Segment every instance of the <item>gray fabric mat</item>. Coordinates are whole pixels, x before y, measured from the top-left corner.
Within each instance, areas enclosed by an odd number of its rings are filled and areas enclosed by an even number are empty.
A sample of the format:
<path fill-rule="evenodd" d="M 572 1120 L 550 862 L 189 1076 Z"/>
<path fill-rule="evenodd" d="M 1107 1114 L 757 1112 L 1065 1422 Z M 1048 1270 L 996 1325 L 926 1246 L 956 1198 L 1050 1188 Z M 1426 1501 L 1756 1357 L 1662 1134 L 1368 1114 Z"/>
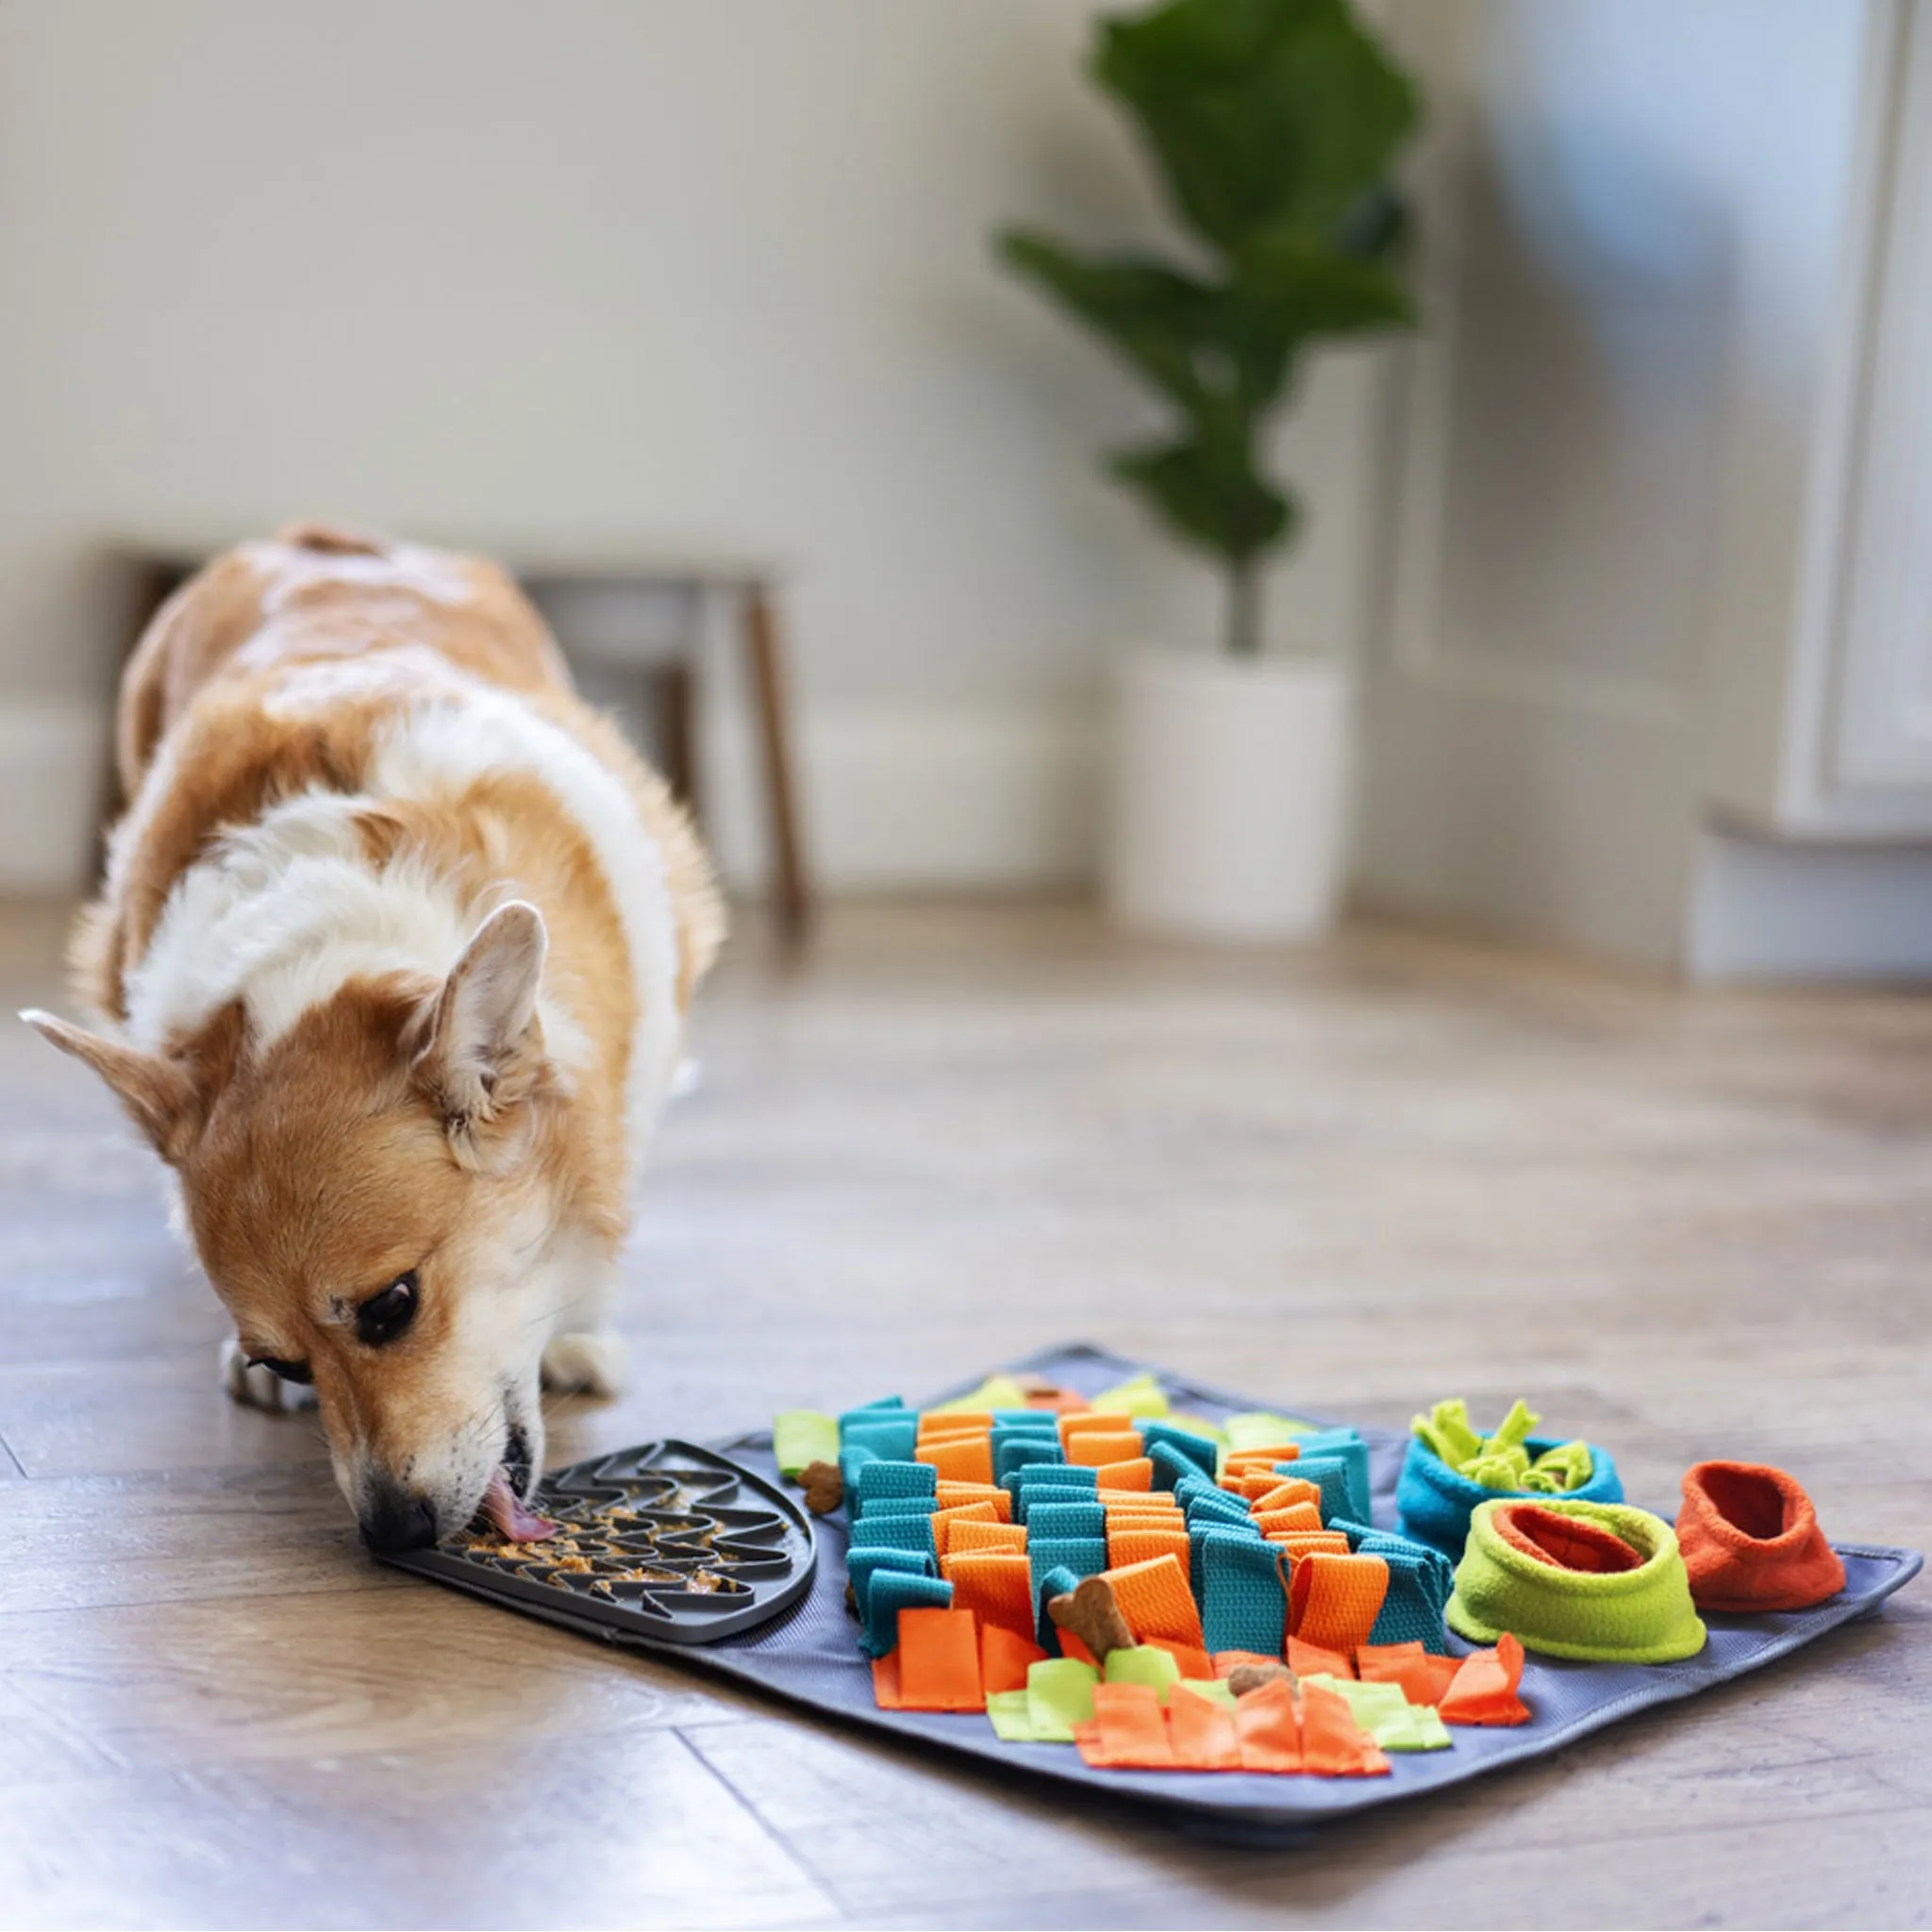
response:
<path fill-rule="evenodd" d="M 1439 1790 L 1512 1762 L 1542 1755 L 1646 1707 L 1688 1696 L 1776 1659 L 1847 1620 L 1869 1614 L 1921 1569 L 1917 1552 L 1876 1545 L 1836 1544 L 1847 1571 L 1846 1590 L 1817 1608 L 1798 1613 L 1707 1618 L 1710 1637 L 1703 1652 L 1683 1663 L 1649 1666 L 1591 1664 L 1529 1657 L 1521 1687 L 1532 1722 L 1507 1729 L 1456 1727 L 1452 1750 L 1392 1756 L 1390 1776 L 1346 1778 L 1090 1769 L 1072 1745 L 1002 1744 L 983 1715 L 885 1711 L 874 1704 L 870 1669 L 843 1604 L 845 1532 L 842 1516 L 821 1521 L 818 1566 L 808 1595 L 765 1626 L 713 1645 L 641 1644 L 668 1659 L 723 1673 L 828 1715 L 983 1761 L 1002 1773 L 1059 1781 L 1113 1798 L 1150 1804 L 1183 1824 L 1234 1837 L 1291 1835 L 1310 1823 Z M 1147 1367 L 1084 1344 L 1065 1344 L 1010 1365 L 1091 1395 Z M 1232 1396 L 1155 1370 L 1176 1407 L 1217 1418 L 1242 1409 L 1267 1408 L 1324 1420 L 1289 1400 Z M 1394 1527 L 1394 1488 L 1407 1439 L 1396 1431 L 1362 1430 L 1371 1446 L 1376 1524 Z M 713 1445 L 768 1476 L 775 1475 L 769 1432 L 759 1430 Z M 852 1403 L 900 1391 L 869 1389 L 851 1391 Z M 1453 1650 L 1472 1648 L 1451 1636 Z"/>

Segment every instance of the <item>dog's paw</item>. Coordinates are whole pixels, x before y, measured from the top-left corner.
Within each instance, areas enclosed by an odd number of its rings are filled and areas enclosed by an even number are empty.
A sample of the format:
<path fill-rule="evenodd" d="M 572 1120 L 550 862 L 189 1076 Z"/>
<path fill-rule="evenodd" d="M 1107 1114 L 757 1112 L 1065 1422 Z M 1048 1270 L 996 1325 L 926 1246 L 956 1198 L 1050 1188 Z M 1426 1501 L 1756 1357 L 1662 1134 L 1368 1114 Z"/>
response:
<path fill-rule="evenodd" d="M 622 1392 L 626 1378 L 627 1350 L 622 1337 L 608 1330 L 579 1330 L 558 1335 L 548 1342 L 541 1357 L 541 1377 L 544 1388 L 556 1392 L 579 1392 L 608 1398 Z"/>
<path fill-rule="evenodd" d="M 260 1364 L 250 1364 L 238 1341 L 228 1337 L 222 1345 L 220 1356 L 221 1380 L 231 1399 L 242 1406 L 275 1413 L 313 1407 L 316 1399 L 313 1387 L 289 1382 Z"/>

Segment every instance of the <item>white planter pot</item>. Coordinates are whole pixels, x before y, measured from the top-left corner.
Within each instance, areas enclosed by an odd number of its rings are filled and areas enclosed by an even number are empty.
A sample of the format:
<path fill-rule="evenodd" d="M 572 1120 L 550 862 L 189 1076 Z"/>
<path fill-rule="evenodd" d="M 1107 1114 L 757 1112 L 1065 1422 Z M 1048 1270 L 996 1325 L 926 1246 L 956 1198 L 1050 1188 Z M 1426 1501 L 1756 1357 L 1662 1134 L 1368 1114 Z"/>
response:
<path fill-rule="evenodd" d="M 1319 933 L 1333 920 L 1343 848 L 1349 683 L 1340 667 L 1317 660 L 1236 658 L 1146 652 L 1125 658 L 1116 673 L 1108 903 L 1115 917 L 1133 927 L 1174 935 L 1228 941 L 1289 940 Z"/>

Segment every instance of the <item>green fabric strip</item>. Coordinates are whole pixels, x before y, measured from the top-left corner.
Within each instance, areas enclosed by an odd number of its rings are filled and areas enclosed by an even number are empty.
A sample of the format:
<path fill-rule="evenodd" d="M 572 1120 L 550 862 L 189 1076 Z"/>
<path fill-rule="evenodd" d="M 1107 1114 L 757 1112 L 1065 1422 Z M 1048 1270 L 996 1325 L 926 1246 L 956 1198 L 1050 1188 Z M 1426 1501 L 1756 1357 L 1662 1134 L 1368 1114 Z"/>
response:
<path fill-rule="evenodd" d="M 1170 1653 L 1156 1646 L 1148 1645 L 1109 1652 L 1104 1662 L 1104 1680 L 1108 1683 L 1128 1683 L 1143 1685 L 1156 1690 L 1160 1702 L 1165 1706 L 1171 1687 L 1181 1680 L 1178 1663 Z"/>
<path fill-rule="evenodd" d="M 1041 1741 L 1073 1742 L 1072 1725 L 1091 1722 L 1094 1714 L 1093 1689 L 1100 1675 L 1093 1667 L 1076 1659 L 1052 1658 L 1034 1663 L 1029 1669 L 1026 1694 L 1035 1740 Z"/>
<path fill-rule="evenodd" d="M 793 1480 L 812 1462 L 837 1463 L 841 1445 L 839 1423 L 834 1415 L 807 1409 L 781 1410 L 773 1421 L 774 1452 L 781 1475 Z"/>

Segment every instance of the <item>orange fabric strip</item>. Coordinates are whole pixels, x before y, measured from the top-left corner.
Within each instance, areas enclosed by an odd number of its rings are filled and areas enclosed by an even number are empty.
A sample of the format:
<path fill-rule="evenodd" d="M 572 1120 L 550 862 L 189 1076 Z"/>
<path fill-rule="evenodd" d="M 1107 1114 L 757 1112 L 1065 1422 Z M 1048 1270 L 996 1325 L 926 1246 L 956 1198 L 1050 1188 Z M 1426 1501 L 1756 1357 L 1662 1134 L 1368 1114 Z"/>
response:
<path fill-rule="evenodd" d="M 902 1709 L 983 1712 L 985 1696 L 981 1684 L 978 1631 L 974 1613 L 963 1608 L 917 1607 L 899 1612 L 899 1690 Z"/>
<path fill-rule="evenodd" d="M 1143 1457 L 1131 1459 L 1100 1464 L 1096 1471 L 1097 1484 L 1100 1491 L 1149 1491 L 1152 1486 L 1153 1467 L 1152 1460 Z"/>
<path fill-rule="evenodd" d="M 1350 1654 L 1323 1648 L 1291 1634 L 1286 1642 L 1286 1661 L 1296 1675 L 1327 1674 L 1345 1678 L 1356 1675 Z"/>
<path fill-rule="evenodd" d="M 991 1504 L 986 1501 L 977 1501 L 935 1511 L 931 1518 L 936 1555 L 942 1560 L 950 1549 L 950 1536 L 953 1525 L 961 1521 L 974 1522 L 990 1525 L 997 1525 L 998 1519 Z"/>
<path fill-rule="evenodd" d="M 1125 1530 L 1187 1533 L 1185 1519 L 1176 1512 L 1172 1514 L 1108 1509 L 1106 1513 L 1106 1529 L 1109 1536 Z"/>
<path fill-rule="evenodd" d="M 1279 1485 L 1279 1479 L 1271 1473 L 1257 1474 L 1231 1474 L 1224 1478 L 1220 1488 L 1253 1505 Z"/>
<path fill-rule="evenodd" d="M 945 1441 L 915 1447 L 914 1460 L 931 1465 L 942 1479 L 991 1485 L 992 1477 L 992 1458 L 990 1440 L 984 1436 Z"/>
<path fill-rule="evenodd" d="M 1029 1559 L 1024 1553 L 964 1553 L 948 1557 L 943 1573 L 952 1585 L 954 1609 L 973 1612 L 986 1624 L 1002 1626 L 1032 1641 L 1036 1628 Z"/>
<path fill-rule="evenodd" d="M 952 1481 L 941 1475 L 937 1483 L 936 1508 L 947 1508 L 975 1501 L 986 1501 L 992 1504 L 997 1520 L 1010 1523 L 1012 1501 L 1010 1493 L 998 1484 Z"/>
<path fill-rule="evenodd" d="M 1186 1529 L 1157 1528 L 1143 1529 L 1109 1527 L 1107 1540 L 1109 1566 L 1124 1567 L 1149 1560 L 1164 1555 L 1173 1556 L 1185 1571 L 1190 1559 L 1190 1542 Z"/>
<path fill-rule="evenodd" d="M 1317 1687 L 1304 1687 L 1301 1693 L 1303 1767 L 1307 1773 L 1336 1775 L 1386 1774 L 1390 1770 L 1388 1759 L 1356 1723 L 1346 1700 L 1337 1692 Z"/>
<path fill-rule="evenodd" d="M 1083 1409 L 1073 1413 L 1061 1412 L 1057 1426 L 1063 1450 L 1074 1436 L 1086 1433 L 1121 1433 L 1126 1424 L 1121 1415 Z"/>
<path fill-rule="evenodd" d="M 1301 1478 L 1282 1478 L 1275 1487 L 1253 1501 L 1253 1509 L 1257 1512 L 1274 1508 L 1290 1507 L 1297 1503 L 1306 1502 L 1315 1504 L 1319 1508 L 1320 1493 L 1319 1486 Z"/>
<path fill-rule="evenodd" d="M 1047 1654 L 1034 1641 L 998 1624 L 982 1623 L 979 1635 L 982 1687 L 987 1696 L 1025 1689 L 1030 1664 L 1046 1659 Z"/>
<path fill-rule="evenodd" d="M 1092 1740 L 1082 1740 L 1079 1727 L 1074 1736 L 1088 1764 L 1114 1768 L 1173 1769 L 1176 1763 L 1164 1714 L 1158 1693 L 1149 1686 L 1125 1683 L 1095 1685 Z"/>
<path fill-rule="evenodd" d="M 1344 1556 L 1351 1554 L 1346 1536 L 1336 1530 L 1277 1532 L 1267 1535 L 1267 1541 L 1280 1545 L 1292 1558 L 1320 1550 Z"/>
<path fill-rule="evenodd" d="M 1438 1705 L 1439 1714 L 1444 1724 L 1477 1725 L 1514 1725 L 1527 1721 L 1532 1714 L 1518 1694 L 1524 1665 L 1524 1649 L 1519 1640 L 1506 1631 L 1493 1650 L 1478 1650 L 1464 1659 Z"/>
<path fill-rule="evenodd" d="M 1066 1445 L 1067 1461 L 1075 1466 L 1098 1468 L 1103 1465 L 1140 1458 L 1141 1448 L 1141 1438 L 1133 1430 L 1095 1431 L 1076 1433 L 1068 1439 Z"/>
<path fill-rule="evenodd" d="M 1267 1536 L 1281 1533 L 1322 1533 L 1323 1525 L 1319 1508 L 1315 1504 L 1306 1501 L 1263 1511 L 1257 1505 L 1251 1505 L 1251 1518 Z"/>
<path fill-rule="evenodd" d="M 1181 1685 L 1171 1689 L 1167 1709 L 1169 1738 L 1174 1765 L 1178 1768 L 1207 1771 L 1241 1769 L 1242 1762 L 1234 1712 Z"/>
<path fill-rule="evenodd" d="M 1097 1669 L 1101 1667 L 1101 1660 L 1096 1658 L 1081 1639 L 1073 1632 L 1055 1626 L 1061 1656 L 1091 1665 Z"/>
<path fill-rule="evenodd" d="M 918 1418 L 917 1428 L 918 1438 L 923 1440 L 928 1436 L 951 1435 L 967 1430 L 989 1434 L 995 1421 L 991 1411 L 934 1411 L 922 1413 Z"/>
<path fill-rule="evenodd" d="M 1285 1680 L 1277 1679 L 1239 1698 L 1233 1715 L 1241 1769 L 1252 1772 L 1299 1773 L 1303 1767 L 1299 1712 L 1293 1691 Z"/>
<path fill-rule="evenodd" d="M 1299 1443 L 1291 1441 L 1273 1445 L 1257 1445 L 1228 1453 L 1223 1460 L 1222 1471 L 1224 1474 L 1257 1470 L 1272 1471 L 1276 1463 L 1299 1459 L 1301 1451 Z"/>
<path fill-rule="evenodd" d="M 1363 1682 L 1393 1682 L 1401 1687 L 1408 1703 L 1434 1706 L 1438 1696 L 1436 1673 L 1430 1668 L 1429 1655 L 1419 1641 L 1394 1645 L 1358 1646 L 1356 1653 L 1357 1673 Z"/>
<path fill-rule="evenodd" d="M 1350 1654 L 1368 1640 L 1388 1591 L 1389 1565 L 1378 1556 L 1359 1554 L 1346 1556 L 1316 1551 L 1295 1560 L 1290 1583 L 1289 1628 L 1307 1643 Z"/>
<path fill-rule="evenodd" d="M 1139 1642 L 1163 1637 L 1197 1649 L 1204 1647 L 1200 1615 L 1190 1587 L 1188 1567 L 1172 1556 L 1164 1556 L 1103 1573 L 1120 1609 Z"/>
<path fill-rule="evenodd" d="M 949 1556 L 1000 1553 L 1024 1553 L 1027 1547 L 1025 1527 L 996 1520 L 954 1519 L 948 1529 L 947 1549 Z"/>
<path fill-rule="evenodd" d="M 898 1651 L 894 1649 L 883 1657 L 873 1660 L 872 1670 L 875 1705 L 884 1709 L 903 1708 L 900 1687 L 900 1663 Z"/>

